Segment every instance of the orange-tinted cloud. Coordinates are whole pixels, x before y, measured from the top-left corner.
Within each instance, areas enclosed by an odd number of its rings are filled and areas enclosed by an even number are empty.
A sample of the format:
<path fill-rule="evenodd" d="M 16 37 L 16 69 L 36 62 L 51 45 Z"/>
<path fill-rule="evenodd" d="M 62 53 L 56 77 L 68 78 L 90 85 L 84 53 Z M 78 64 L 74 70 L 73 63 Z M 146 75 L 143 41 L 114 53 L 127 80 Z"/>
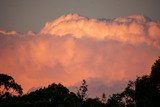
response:
<path fill-rule="evenodd" d="M 26 92 L 33 87 L 37 87 L 47 85 L 53 82 L 60 82 L 65 85 L 69 86 L 73 86 L 74 84 L 79 83 L 82 79 L 86 79 L 88 82 L 90 87 L 96 87 L 102 89 L 100 92 L 96 89 L 91 91 L 98 93 L 107 91 L 110 87 L 112 90 L 114 87 L 116 92 L 124 87 L 124 81 L 128 81 L 128 79 L 132 79 L 136 78 L 136 76 L 149 73 L 150 72 L 150 68 L 156 58 L 159 56 L 160 50 L 158 46 L 159 42 L 159 35 L 155 32 L 159 32 L 159 28 L 157 23 L 150 20 L 149 23 L 146 18 L 142 17 L 131 16 L 127 18 L 113 19 L 107 22 L 104 20 L 102 21 L 94 19 L 90 19 L 79 16 L 75 14 L 73 15 L 63 16 L 52 23 L 48 23 L 41 31 L 38 35 L 31 32 L 24 34 L 18 34 L 14 36 L 6 36 L 5 32 L 0 34 L 0 72 L 6 73 L 12 75 L 22 86 Z M 148 23 L 145 25 L 141 23 Z M 108 92 L 113 92 L 111 90 Z M 64 34 L 63 36 L 60 34 Z"/>
<path fill-rule="evenodd" d="M 16 35 L 18 33 L 15 31 L 8 31 L 0 30 L 0 34 L 7 35 Z"/>
<path fill-rule="evenodd" d="M 123 42 L 134 43 L 145 43 L 150 45 L 154 45 L 156 44 L 160 45 L 160 40 L 155 38 L 159 38 L 160 36 L 160 27 L 158 23 L 158 22 L 153 21 L 147 17 L 140 15 L 136 15 L 125 17 L 117 18 L 109 20 L 91 19 L 86 18 L 81 16 L 77 14 L 69 14 L 67 15 L 61 16 L 61 17 L 51 22 L 46 23 L 45 27 L 41 30 L 40 34 L 46 34 L 62 36 L 69 34 L 71 34 L 75 37 L 78 38 L 85 37 L 89 37 L 99 39 L 101 40 L 106 39 L 117 40 Z"/>

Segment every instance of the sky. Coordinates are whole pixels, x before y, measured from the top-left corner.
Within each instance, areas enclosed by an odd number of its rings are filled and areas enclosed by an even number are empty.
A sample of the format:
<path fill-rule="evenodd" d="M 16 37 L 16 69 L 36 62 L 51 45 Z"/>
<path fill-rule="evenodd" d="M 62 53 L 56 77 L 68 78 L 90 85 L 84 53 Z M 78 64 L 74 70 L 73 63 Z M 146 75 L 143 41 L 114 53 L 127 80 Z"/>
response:
<path fill-rule="evenodd" d="M 110 94 L 122 91 L 126 85 L 128 80 L 133 80 L 138 76 L 149 74 L 153 63 L 158 58 L 160 51 L 160 24 L 159 22 L 160 16 L 158 12 L 159 8 L 158 4 L 158 0 L 116 0 L 118 1 L 112 0 L 70 0 L 66 1 L 58 0 L 24 0 L 0 0 L 0 66 L 0 73 L 5 73 L 13 76 L 18 83 L 22 85 L 25 93 L 38 87 L 46 86 L 54 82 L 57 83 L 61 83 L 69 88 L 70 90 L 75 91 L 76 87 L 80 85 L 83 79 L 85 79 L 89 86 L 89 96 L 99 96 L 103 93 Z"/>
<path fill-rule="evenodd" d="M 50 21 L 59 17 L 65 14 L 72 13 L 77 13 L 83 16 L 85 16 L 91 18 L 107 18 L 107 19 L 119 17 L 123 16 L 127 16 L 135 14 L 143 14 L 152 18 L 156 20 L 160 19 L 160 13 L 159 15 L 160 5 L 159 7 L 160 1 L 158 0 L 0 0 L 0 15 L 1 13 L 0 20 L 0 29 L 9 30 L 15 30 L 19 32 L 26 32 L 30 30 L 34 31 L 35 32 L 39 32 L 39 31 L 47 21 Z"/>

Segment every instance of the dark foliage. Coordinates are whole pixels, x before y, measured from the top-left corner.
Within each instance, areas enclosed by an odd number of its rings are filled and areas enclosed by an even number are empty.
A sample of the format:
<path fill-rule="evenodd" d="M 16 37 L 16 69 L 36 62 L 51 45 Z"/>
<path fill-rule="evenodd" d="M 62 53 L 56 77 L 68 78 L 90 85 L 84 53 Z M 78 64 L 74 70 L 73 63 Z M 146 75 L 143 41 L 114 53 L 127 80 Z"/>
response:
<path fill-rule="evenodd" d="M 141 77 L 138 77 L 135 82 L 131 81 L 130 81 L 125 89 L 122 93 L 113 94 L 108 100 L 107 102 L 107 106 L 112 107 L 159 107 L 160 105 L 160 58 L 157 60 L 156 60 L 151 69 L 151 74 L 149 75 L 145 75 Z"/>
<path fill-rule="evenodd" d="M 22 95 L 23 92 L 21 86 L 15 82 L 15 81 L 12 77 L 5 74 L 0 74 L 0 100 L 6 100 L 6 99 L 11 97 L 15 95 Z"/>
<path fill-rule="evenodd" d="M 77 94 L 78 97 L 82 100 L 86 100 L 87 99 L 87 95 L 88 87 L 87 89 L 88 86 L 85 80 L 83 80 L 82 84 L 79 88 Z"/>
<path fill-rule="evenodd" d="M 126 87 L 123 92 L 114 94 L 110 96 L 109 97 L 107 101 L 106 102 L 106 97 L 104 93 L 103 92 L 102 97 L 101 99 L 97 98 L 88 98 L 87 94 L 88 88 L 87 89 L 88 86 L 85 80 L 83 80 L 82 84 L 79 88 L 77 93 L 70 92 L 68 89 L 61 84 L 57 84 L 53 83 L 47 87 L 41 88 L 33 92 L 28 93 L 21 96 L 14 96 L 17 95 L 21 95 L 22 93 L 22 88 L 15 81 L 12 77 L 5 74 L 0 74 L 0 88 L 1 86 L 0 95 L 0 107 L 14 107 L 12 106 L 21 107 L 159 107 L 160 103 L 160 59 L 156 60 L 151 69 L 151 74 L 149 75 L 145 75 L 136 79 L 136 81 L 129 81 Z M 18 93 L 14 95 L 11 91 Z"/>
<path fill-rule="evenodd" d="M 136 101 L 137 107 L 159 107 L 160 103 L 160 56 L 158 60 L 156 60 L 151 69 L 151 73 L 148 77 L 148 75 L 137 78 L 136 83 L 136 91 L 135 89 L 136 95 Z"/>

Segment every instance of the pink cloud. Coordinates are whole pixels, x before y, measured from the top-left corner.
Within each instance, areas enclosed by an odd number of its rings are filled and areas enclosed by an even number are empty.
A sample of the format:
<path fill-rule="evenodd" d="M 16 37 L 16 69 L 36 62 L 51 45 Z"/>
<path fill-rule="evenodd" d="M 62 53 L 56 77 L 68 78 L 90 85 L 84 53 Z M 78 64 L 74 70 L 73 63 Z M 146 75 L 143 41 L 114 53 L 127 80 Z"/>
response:
<path fill-rule="evenodd" d="M 39 34 L 35 34 L 31 32 L 26 34 L 15 34 L 15 36 L 6 36 L 5 37 L 6 33 L 0 33 L 0 72 L 9 74 L 13 76 L 23 87 L 26 93 L 30 88 L 35 87 L 44 86 L 54 82 L 60 82 L 68 87 L 73 86 L 78 83 L 83 79 L 86 79 L 91 87 L 97 87 L 102 88 L 101 92 L 105 92 L 110 86 L 111 88 L 116 87 L 116 91 L 121 90 L 124 84 L 120 82 L 126 82 L 130 79 L 134 79 L 138 76 L 146 74 L 150 72 L 150 68 L 153 63 L 157 58 L 159 54 L 160 50 L 158 46 L 159 42 L 159 27 L 158 23 L 149 22 L 143 17 L 129 16 L 131 17 L 110 20 L 111 22 L 102 21 L 94 19 L 90 19 L 74 14 L 72 15 L 63 16 L 50 23 L 46 24 Z M 120 89 L 113 84 L 119 84 L 120 83 Z M 95 92 L 99 94 L 99 92 L 93 90 L 89 93 Z M 107 88 L 103 88 L 104 84 Z M 109 93 L 114 91 L 109 90 Z M 154 45 L 155 42 L 158 45 Z"/>
<path fill-rule="evenodd" d="M 8 31 L 0 30 L 0 34 L 7 35 L 16 35 L 18 33 L 15 31 Z"/>

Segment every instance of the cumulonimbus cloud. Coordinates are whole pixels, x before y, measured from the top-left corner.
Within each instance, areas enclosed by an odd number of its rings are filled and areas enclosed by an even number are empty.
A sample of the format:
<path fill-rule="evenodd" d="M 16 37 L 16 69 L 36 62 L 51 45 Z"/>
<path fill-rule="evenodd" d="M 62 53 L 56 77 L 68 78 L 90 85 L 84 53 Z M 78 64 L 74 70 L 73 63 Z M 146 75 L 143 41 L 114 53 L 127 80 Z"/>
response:
<path fill-rule="evenodd" d="M 54 35 L 63 36 L 67 34 L 72 34 L 74 37 L 79 38 L 83 37 L 85 36 L 102 40 L 106 39 L 117 40 L 122 42 L 135 43 L 145 43 L 151 45 L 159 46 L 160 44 L 160 24 L 156 21 L 154 21 L 147 17 L 142 15 L 134 15 L 126 17 L 117 18 L 108 20 L 104 19 L 103 20 L 97 19 L 91 19 L 84 17 L 81 16 L 77 14 L 70 14 L 62 16 L 61 17 L 51 22 L 46 23 L 45 27 L 41 30 L 40 34 L 49 34 Z"/>
<path fill-rule="evenodd" d="M 143 16 L 131 16 L 123 18 L 110 19 L 110 20 L 91 19 L 80 16 L 76 14 L 68 14 L 70 15 L 63 16 L 57 19 L 52 22 L 46 24 L 44 28 L 40 32 L 36 34 L 31 32 L 24 34 L 17 33 L 15 36 L 5 36 L 9 34 L 4 33 L 0 33 L 0 72 L 9 74 L 15 77 L 15 79 L 23 86 L 25 93 L 32 87 L 37 87 L 47 85 L 53 82 L 60 82 L 67 86 L 74 86 L 74 84 L 79 83 L 82 79 L 86 79 L 90 87 L 98 87 L 93 90 L 90 88 L 93 93 L 114 92 L 110 90 L 109 91 L 109 87 L 117 89 L 115 91 L 121 90 L 124 86 L 123 81 L 127 81 L 143 74 L 146 74 L 150 72 L 150 68 L 154 61 L 158 56 L 160 52 L 159 45 L 160 38 L 159 31 L 159 23 L 148 18 Z M 100 89 L 104 89 L 99 92 L 97 91 Z"/>

